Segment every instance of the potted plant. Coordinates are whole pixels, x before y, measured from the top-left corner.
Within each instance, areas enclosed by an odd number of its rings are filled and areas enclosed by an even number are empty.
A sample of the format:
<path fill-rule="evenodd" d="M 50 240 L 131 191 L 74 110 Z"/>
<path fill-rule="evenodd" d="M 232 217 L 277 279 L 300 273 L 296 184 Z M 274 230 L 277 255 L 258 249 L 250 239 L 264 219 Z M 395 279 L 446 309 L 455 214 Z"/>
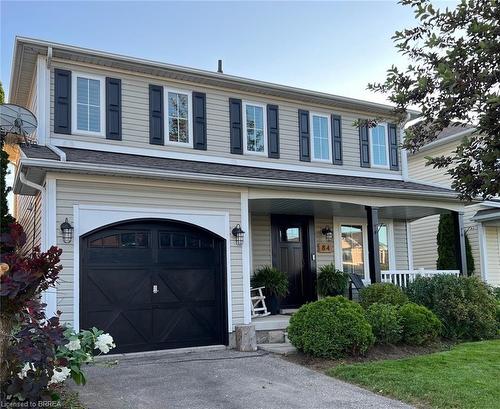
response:
<path fill-rule="evenodd" d="M 280 300 L 288 294 L 288 284 L 289 286 L 288 278 L 286 274 L 271 266 L 264 266 L 259 268 L 255 271 L 251 280 L 251 284 L 253 288 L 261 287 L 265 287 L 264 291 L 266 298 L 266 305 L 269 312 L 273 315 L 278 314 L 280 309 Z"/>
<path fill-rule="evenodd" d="M 348 287 L 349 281 L 348 274 L 340 270 L 336 269 L 333 263 L 331 263 L 321 267 L 318 276 L 317 280 L 318 294 L 323 297 L 332 296 L 343 295 Z"/>

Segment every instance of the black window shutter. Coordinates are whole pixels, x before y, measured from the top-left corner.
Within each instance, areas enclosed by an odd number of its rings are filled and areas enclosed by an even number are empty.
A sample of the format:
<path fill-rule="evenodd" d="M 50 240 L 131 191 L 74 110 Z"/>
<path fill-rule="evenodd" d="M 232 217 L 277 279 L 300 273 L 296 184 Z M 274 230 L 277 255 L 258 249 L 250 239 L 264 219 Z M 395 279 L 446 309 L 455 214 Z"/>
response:
<path fill-rule="evenodd" d="M 149 122 L 150 144 L 160 145 L 164 145 L 164 114 L 163 91 L 163 87 L 155 85 L 149 85 L 149 102 L 150 120 Z"/>
<path fill-rule="evenodd" d="M 332 151 L 333 164 L 338 165 L 342 165 L 343 162 L 342 157 L 342 133 L 341 116 L 337 115 L 331 115 L 332 139 L 333 141 L 332 144 L 333 153 Z"/>
<path fill-rule="evenodd" d="M 267 105 L 267 121 L 268 143 L 268 158 L 280 158 L 279 128 L 279 107 L 276 105 Z"/>
<path fill-rule="evenodd" d="M 388 124 L 388 136 L 389 148 L 390 170 L 399 170 L 398 146 L 397 133 L 396 124 Z"/>
<path fill-rule="evenodd" d="M 203 150 L 207 150 L 207 128 L 206 105 L 206 94 L 199 92 L 193 92 L 192 96 L 193 114 L 193 145 L 194 149 Z"/>
<path fill-rule="evenodd" d="M 366 121 L 360 120 L 361 124 L 359 128 L 360 150 L 360 163 L 361 167 L 370 167 L 369 143 L 369 132 L 368 125 Z"/>
<path fill-rule="evenodd" d="M 230 98 L 229 101 L 230 125 L 230 152 L 233 154 L 243 154 L 242 114 L 242 103 L 241 99 Z"/>
<path fill-rule="evenodd" d="M 309 112 L 305 110 L 298 110 L 299 134 L 299 157 L 300 161 L 307 161 L 307 162 L 311 161 L 310 148 L 310 140 L 309 117 Z"/>
<path fill-rule="evenodd" d="M 54 71 L 55 102 L 54 113 L 54 133 L 71 134 L 71 71 L 56 69 Z"/>
<path fill-rule="evenodd" d="M 121 98 L 121 80 L 119 79 L 106 77 L 106 138 L 112 140 L 122 140 L 122 115 L 121 111 L 122 107 Z"/>

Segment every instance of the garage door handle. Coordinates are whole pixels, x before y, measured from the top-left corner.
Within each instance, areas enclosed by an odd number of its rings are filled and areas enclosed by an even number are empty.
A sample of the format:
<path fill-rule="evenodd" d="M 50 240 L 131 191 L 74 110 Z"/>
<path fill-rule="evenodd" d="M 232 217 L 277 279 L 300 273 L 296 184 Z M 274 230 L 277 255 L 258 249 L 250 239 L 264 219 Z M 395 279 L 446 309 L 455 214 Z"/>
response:
<path fill-rule="evenodd" d="M 153 285 L 153 294 L 157 294 L 159 292 L 158 287 L 157 285 Z"/>

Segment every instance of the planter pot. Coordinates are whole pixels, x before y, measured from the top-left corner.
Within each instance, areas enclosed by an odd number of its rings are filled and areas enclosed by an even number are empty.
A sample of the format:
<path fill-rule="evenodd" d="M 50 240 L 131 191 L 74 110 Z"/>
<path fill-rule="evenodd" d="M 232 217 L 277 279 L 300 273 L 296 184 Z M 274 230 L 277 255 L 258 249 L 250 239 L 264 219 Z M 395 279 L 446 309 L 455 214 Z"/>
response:
<path fill-rule="evenodd" d="M 279 298 L 274 295 L 275 294 L 271 295 L 267 294 L 265 300 L 268 312 L 272 313 L 271 314 L 271 315 L 275 315 L 279 314 L 280 310 L 280 302 Z"/>

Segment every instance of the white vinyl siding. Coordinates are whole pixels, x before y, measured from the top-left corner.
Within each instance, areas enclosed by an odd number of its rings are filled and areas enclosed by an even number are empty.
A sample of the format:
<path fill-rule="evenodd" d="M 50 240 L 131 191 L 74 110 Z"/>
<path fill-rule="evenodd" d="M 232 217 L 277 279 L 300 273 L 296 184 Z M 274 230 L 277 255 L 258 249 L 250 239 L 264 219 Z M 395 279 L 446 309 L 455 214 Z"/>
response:
<path fill-rule="evenodd" d="M 252 159 L 256 165 L 261 162 L 300 166 L 306 170 L 312 166 L 332 170 L 331 162 L 320 162 L 308 163 L 299 161 L 298 109 L 306 109 L 313 113 L 315 109 L 342 116 L 342 133 L 343 165 L 335 168 L 338 169 L 368 173 L 376 172 L 394 175 L 398 173 L 387 169 L 360 168 L 359 131 L 353 124 L 358 118 L 374 116 L 368 112 L 340 110 L 331 106 L 317 106 L 296 101 L 269 97 L 219 88 L 206 87 L 201 84 L 178 82 L 157 77 L 149 77 L 114 71 L 105 67 L 93 69 L 86 67 L 85 70 L 95 75 L 109 76 L 122 79 L 122 141 L 105 140 L 104 135 L 65 135 L 53 133 L 54 85 L 53 68 L 51 73 L 51 137 L 69 140 L 99 143 L 105 146 L 149 149 L 156 152 L 193 152 L 190 146 L 177 144 L 167 146 L 149 145 L 149 84 L 153 83 L 164 85 L 166 89 L 195 89 L 206 94 L 207 134 L 207 150 L 195 152 L 208 158 L 219 157 L 235 159 L 235 155 L 230 153 L 229 122 L 229 113 L 228 104 L 229 98 L 241 98 L 242 100 L 255 101 L 263 105 L 272 104 L 279 106 L 280 159 L 276 159 L 261 155 L 253 155 Z M 53 65 L 74 72 L 82 69 L 77 63 L 59 63 Z"/>
<path fill-rule="evenodd" d="M 26 235 L 26 242 L 23 248 L 23 253 L 29 253 L 34 246 L 41 246 L 41 195 L 39 192 L 36 196 L 16 195 L 16 218 L 23 228 Z"/>
<path fill-rule="evenodd" d="M 494 286 L 500 286 L 500 227 L 494 226 L 485 226 L 485 233 L 487 245 L 487 259 L 488 279 L 488 283 Z"/>
<path fill-rule="evenodd" d="M 70 222 L 74 223 L 73 206 L 79 204 L 87 204 L 158 209 L 181 209 L 221 211 L 229 211 L 229 222 L 231 227 L 241 222 L 241 200 L 239 191 L 224 188 L 219 191 L 216 185 L 208 188 L 199 184 L 151 181 L 144 179 L 138 179 L 114 178 L 94 177 L 75 177 L 75 180 L 57 180 L 57 223 L 58 227 L 67 217 Z M 60 230 L 57 229 L 57 245 L 63 250 L 62 259 L 63 268 L 57 291 L 57 304 L 62 313 L 62 321 L 71 324 L 73 320 L 73 300 L 74 272 L 73 268 L 74 246 L 78 244 L 78 239 L 69 244 L 63 243 Z M 243 323 L 243 284 L 242 261 L 242 247 L 237 245 L 231 240 L 230 252 L 232 311 L 233 325 Z"/>
<path fill-rule="evenodd" d="M 252 242 L 251 246 L 252 250 L 252 273 L 258 268 L 267 265 L 272 265 L 272 256 L 271 233 L 271 220 L 270 215 L 261 215 L 251 214 L 251 238 Z"/>
<path fill-rule="evenodd" d="M 394 239 L 393 237 L 395 264 L 395 268 L 401 270 L 407 270 L 409 267 L 408 257 L 407 230 L 405 221 L 398 221 L 394 220 L 393 225 Z"/>

